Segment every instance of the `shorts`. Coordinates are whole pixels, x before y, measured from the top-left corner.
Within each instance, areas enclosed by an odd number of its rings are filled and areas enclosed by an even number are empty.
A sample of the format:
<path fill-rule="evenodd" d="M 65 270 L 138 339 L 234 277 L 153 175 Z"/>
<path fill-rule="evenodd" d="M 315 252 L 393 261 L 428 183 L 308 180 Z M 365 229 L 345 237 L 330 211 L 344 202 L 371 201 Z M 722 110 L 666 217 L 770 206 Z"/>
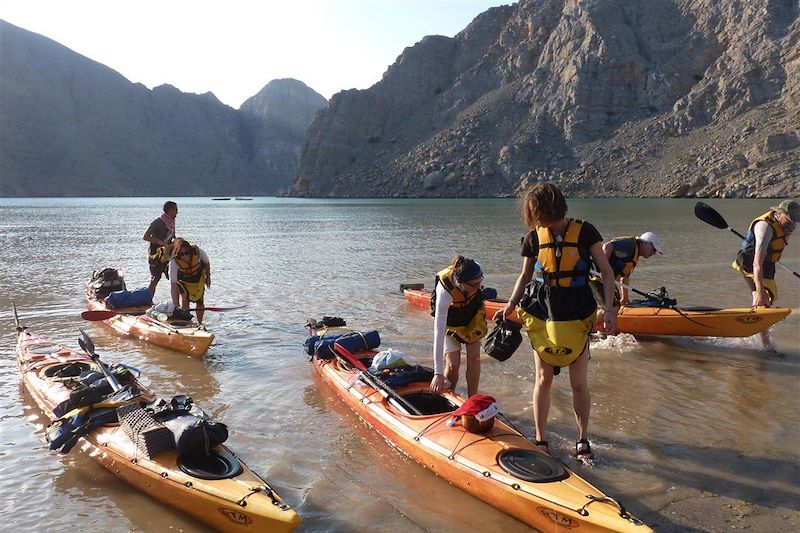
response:
<path fill-rule="evenodd" d="M 461 343 L 453 337 L 449 335 L 445 335 L 445 339 L 444 348 L 445 353 L 448 353 L 460 351 L 461 347 Z"/>
<path fill-rule="evenodd" d="M 777 285 L 774 279 L 770 279 L 764 278 L 762 281 L 763 286 L 767 291 L 771 306 L 777 298 Z M 739 265 L 737 261 L 733 261 L 732 267 L 743 275 L 745 281 L 750 288 L 751 291 L 755 291 L 755 284 L 753 278 L 753 274 L 746 271 Z"/>
<path fill-rule="evenodd" d="M 589 281 L 589 287 L 591 288 L 592 294 L 599 307 L 604 308 L 605 306 L 605 300 L 604 285 L 601 278 L 591 277 Z M 615 283 L 614 296 L 614 307 L 621 307 L 621 296 L 618 288 Z"/>
<path fill-rule="evenodd" d="M 169 278 L 168 271 L 168 263 L 163 263 L 153 264 L 152 261 L 149 265 L 149 268 L 151 277 L 151 281 L 157 281 L 161 279 L 162 273 L 167 279 Z"/>

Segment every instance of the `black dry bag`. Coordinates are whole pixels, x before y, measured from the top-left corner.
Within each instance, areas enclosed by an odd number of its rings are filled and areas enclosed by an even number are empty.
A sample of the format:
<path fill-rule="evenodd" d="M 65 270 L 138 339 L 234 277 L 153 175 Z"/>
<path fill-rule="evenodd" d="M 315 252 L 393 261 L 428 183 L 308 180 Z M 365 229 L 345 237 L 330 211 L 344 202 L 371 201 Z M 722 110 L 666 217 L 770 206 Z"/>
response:
<path fill-rule="evenodd" d="M 484 350 L 486 354 L 500 361 L 504 361 L 512 356 L 522 342 L 521 325 L 510 321 L 498 321 L 491 332 L 487 336 L 484 345 Z"/>

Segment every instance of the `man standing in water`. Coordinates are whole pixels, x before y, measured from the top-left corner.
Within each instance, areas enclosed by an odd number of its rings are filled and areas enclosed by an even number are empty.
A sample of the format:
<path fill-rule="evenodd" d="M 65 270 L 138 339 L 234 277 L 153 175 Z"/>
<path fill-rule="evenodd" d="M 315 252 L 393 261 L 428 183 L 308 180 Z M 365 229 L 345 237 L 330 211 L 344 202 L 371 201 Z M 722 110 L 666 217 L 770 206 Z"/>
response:
<path fill-rule="evenodd" d="M 168 247 L 175 238 L 175 221 L 178 211 L 177 204 L 173 201 L 166 201 L 163 206 L 163 212 L 160 217 L 153 220 L 143 235 L 143 240 L 149 242 L 148 260 L 151 277 L 149 288 L 154 298 L 157 285 L 161 277 L 166 271 L 170 257 L 168 251 Z"/>
<path fill-rule="evenodd" d="M 800 204 L 793 200 L 785 200 L 753 220 L 732 267 L 742 273 L 752 292 L 752 307 L 771 307 L 777 297 L 777 286 L 775 279 L 776 264 L 779 260 L 791 234 L 800 220 Z M 767 330 L 761 333 L 765 348 L 772 349 Z"/>

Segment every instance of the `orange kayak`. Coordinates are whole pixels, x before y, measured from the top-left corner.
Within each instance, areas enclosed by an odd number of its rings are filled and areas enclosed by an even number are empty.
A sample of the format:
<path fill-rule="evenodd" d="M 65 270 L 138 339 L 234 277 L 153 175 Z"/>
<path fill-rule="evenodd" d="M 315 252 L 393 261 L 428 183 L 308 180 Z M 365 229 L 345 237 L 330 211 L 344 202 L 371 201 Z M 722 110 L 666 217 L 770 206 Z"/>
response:
<path fill-rule="evenodd" d="M 549 532 L 572 530 L 590 532 L 606 532 L 615 531 L 644 532 L 652 530 L 618 504 L 556 459 L 552 458 L 509 425 L 497 420 L 489 431 L 481 434 L 467 432 L 461 425 L 448 426 L 452 412 L 466 400 L 454 393 L 432 394 L 429 389 L 429 381 L 418 381 L 395 387 L 394 391 L 421 411 L 422 415 L 411 415 L 394 399 L 385 398 L 380 392 L 358 379 L 359 373 L 344 360 L 338 358 L 326 359 L 316 355 L 312 358 L 314 368 L 321 378 L 357 415 L 395 447 L 415 460 L 422 466 L 459 488 L 540 531 Z M 320 330 L 309 329 L 312 336 L 352 331 L 347 328 L 328 328 Z M 375 351 L 354 354 L 364 365 L 369 365 Z"/>
<path fill-rule="evenodd" d="M 200 357 L 206 353 L 214 339 L 214 335 L 204 327 L 193 323 L 172 321 L 164 322 L 159 321 L 144 314 L 146 307 L 140 308 L 111 309 L 98 300 L 88 299 L 90 310 L 117 311 L 121 313 L 103 321 L 103 322 L 121 334 L 129 336 L 195 357 Z"/>
<path fill-rule="evenodd" d="M 618 313 L 617 326 L 619 332 L 638 335 L 699 336 L 722 337 L 747 337 L 764 331 L 789 315 L 792 309 L 787 308 L 729 308 L 725 309 L 707 308 L 670 308 L 623 306 Z M 404 289 L 404 295 L 408 302 L 419 307 L 429 308 L 430 290 Z M 491 320 L 495 313 L 505 307 L 507 300 L 499 299 L 485 300 L 487 319 Z M 513 321 L 520 323 L 516 310 L 509 318 Z"/>
<path fill-rule="evenodd" d="M 151 458 L 122 431 L 119 423 L 108 423 L 91 429 L 78 441 L 76 448 L 95 460 L 115 475 L 142 492 L 195 518 L 220 531 L 253 531 L 290 532 L 300 524 L 300 518 L 274 491 L 266 482 L 224 446 L 220 445 L 211 451 L 211 465 L 203 462 L 192 464 L 173 449 L 164 451 Z M 99 371 L 99 366 L 88 356 L 55 343 L 18 326 L 16 357 L 25 388 L 48 419 L 54 419 L 53 408 L 70 397 L 78 375 L 85 370 Z M 154 400 L 156 396 L 138 382 L 134 382 L 142 396 L 132 398 L 137 404 Z M 107 408 L 114 402 L 102 404 Z"/>

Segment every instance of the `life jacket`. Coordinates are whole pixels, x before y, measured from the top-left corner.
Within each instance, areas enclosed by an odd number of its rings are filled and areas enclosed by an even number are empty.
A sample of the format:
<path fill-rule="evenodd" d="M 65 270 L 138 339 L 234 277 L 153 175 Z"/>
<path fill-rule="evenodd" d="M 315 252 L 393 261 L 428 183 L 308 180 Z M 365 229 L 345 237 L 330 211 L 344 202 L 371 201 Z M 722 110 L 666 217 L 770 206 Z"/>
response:
<path fill-rule="evenodd" d="M 578 219 L 570 219 L 563 241 L 558 241 L 549 228 L 538 227 L 536 231 L 539 243 L 539 251 L 537 259 L 537 270 L 541 269 L 545 282 L 552 286 L 569 287 L 587 286 L 591 261 L 587 250 L 580 250 L 578 244 L 580 233 L 584 222 Z"/>
<path fill-rule="evenodd" d="M 457 285 L 453 268 L 450 266 L 437 273 L 430 302 L 432 315 L 435 315 L 436 305 L 436 285 L 441 283 L 446 291 L 451 295 L 453 301 L 448 310 L 446 334 L 451 336 L 460 342 L 468 344 L 481 339 L 486 336 L 488 329 L 485 319 L 485 311 L 483 291 L 478 289 L 474 294 L 467 296 Z"/>
<path fill-rule="evenodd" d="M 634 237 L 619 237 L 611 241 L 613 248 L 610 264 L 616 278 L 629 277 L 638 262 L 639 256 L 638 240 Z"/>
<path fill-rule="evenodd" d="M 742 244 L 741 248 L 737 255 L 737 263 L 748 273 L 753 273 L 753 264 L 755 252 L 755 235 L 754 230 L 755 224 L 762 220 L 768 223 L 773 230 L 773 234 L 767 248 L 762 268 L 764 279 L 774 279 L 775 275 L 775 263 L 780 259 L 783 250 L 787 244 L 787 237 L 782 226 L 775 217 L 775 212 L 770 210 L 752 221 L 745 239 Z"/>
<path fill-rule="evenodd" d="M 175 258 L 179 269 L 177 283 L 183 287 L 187 294 L 190 301 L 198 301 L 203 298 L 205 289 L 206 271 L 205 265 L 201 260 L 198 250 L 197 245 L 191 244 L 192 254 L 187 261 L 182 255 Z"/>

